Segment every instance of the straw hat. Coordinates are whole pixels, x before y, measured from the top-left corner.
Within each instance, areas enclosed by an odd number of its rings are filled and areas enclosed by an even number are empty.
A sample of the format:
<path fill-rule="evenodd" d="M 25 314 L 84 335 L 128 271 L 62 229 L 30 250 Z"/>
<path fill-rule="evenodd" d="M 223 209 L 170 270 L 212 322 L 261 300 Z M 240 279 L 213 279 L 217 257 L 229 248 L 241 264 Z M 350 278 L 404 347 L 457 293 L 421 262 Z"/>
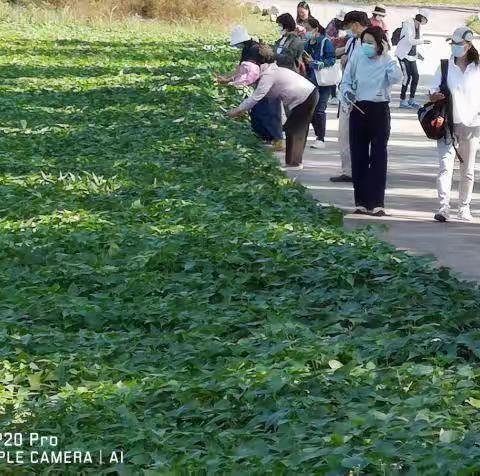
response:
<path fill-rule="evenodd" d="M 385 17 L 386 15 L 386 8 L 384 5 L 378 4 L 374 7 L 376 8 L 372 11 L 373 15 L 381 16 Z"/>

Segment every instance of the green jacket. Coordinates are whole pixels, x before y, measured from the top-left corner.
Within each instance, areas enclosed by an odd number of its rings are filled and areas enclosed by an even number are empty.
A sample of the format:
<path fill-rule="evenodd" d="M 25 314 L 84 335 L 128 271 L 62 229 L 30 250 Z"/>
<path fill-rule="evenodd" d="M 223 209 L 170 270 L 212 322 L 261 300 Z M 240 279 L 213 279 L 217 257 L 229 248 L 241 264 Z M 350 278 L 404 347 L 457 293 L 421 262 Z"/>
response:
<path fill-rule="evenodd" d="M 304 41 L 293 32 L 289 32 L 275 43 L 273 47 L 276 57 L 276 61 L 279 66 L 288 68 L 298 72 L 302 60 L 302 56 L 304 49 Z M 286 36 L 285 42 L 281 46 L 280 44 Z"/>

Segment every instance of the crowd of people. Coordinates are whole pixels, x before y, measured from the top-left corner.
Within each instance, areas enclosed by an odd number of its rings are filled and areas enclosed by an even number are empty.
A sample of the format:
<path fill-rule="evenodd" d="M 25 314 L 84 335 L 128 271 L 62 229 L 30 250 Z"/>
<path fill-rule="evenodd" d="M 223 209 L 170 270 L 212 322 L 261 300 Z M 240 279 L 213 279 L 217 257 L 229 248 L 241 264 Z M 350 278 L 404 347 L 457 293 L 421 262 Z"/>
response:
<path fill-rule="evenodd" d="M 316 136 L 310 147 L 322 150 L 325 146 L 327 104 L 338 104 L 339 130 L 338 136 L 341 167 L 340 175 L 330 178 L 334 182 L 353 182 L 355 213 L 380 217 L 385 215 L 385 193 L 387 178 L 388 146 L 391 127 L 390 107 L 392 86 L 401 83 L 400 108 L 417 109 L 421 106 L 415 99 L 419 78 L 417 60 L 422 59 L 418 46 L 431 43 L 422 37 L 422 27 L 430 20 L 430 11 L 421 8 L 414 17 L 405 20 L 400 27 L 390 32 L 385 20 L 387 9 L 382 5 L 376 5 L 370 17 L 363 11 L 340 12 L 324 27 L 313 17 L 308 3 L 303 1 L 298 4 L 296 19 L 288 13 L 276 17 L 279 39 L 272 45 L 254 41 L 243 26 L 236 27 L 231 33 L 231 46 L 240 49 L 240 62 L 235 72 L 227 76 L 216 76 L 219 83 L 254 87 L 253 92 L 237 107 L 227 113 L 233 119 L 249 112 L 253 131 L 268 145 L 279 151 L 285 149 L 285 169 L 300 169 L 311 123 Z M 437 144 L 439 157 L 438 192 L 440 207 L 434 218 L 441 222 L 448 221 L 454 164 L 456 159 L 460 159 L 459 220 L 472 220 L 470 205 L 473 189 L 475 160 L 480 138 L 480 71 L 479 54 L 473 43 L 473 32 L 467 27 L 456 28 L 451 40 L 451 55 L 446 72 L 439 67 L 430 90 L 431 104 L 445 105 L 450 126 Z"/>

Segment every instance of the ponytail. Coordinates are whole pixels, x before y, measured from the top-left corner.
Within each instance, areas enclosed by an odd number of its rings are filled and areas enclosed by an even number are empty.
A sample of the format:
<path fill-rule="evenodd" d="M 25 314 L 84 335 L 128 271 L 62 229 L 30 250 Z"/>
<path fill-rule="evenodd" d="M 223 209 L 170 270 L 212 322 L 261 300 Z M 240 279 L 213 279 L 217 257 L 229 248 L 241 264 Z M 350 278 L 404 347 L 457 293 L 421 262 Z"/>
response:
<path fill-rule="evenodd" d="M 480 62 L 479 53 L 478 51 L 473 44 L 472 44 L 470 48 L 467 53 L 467 58 L 468 64 L 473 63 L 478 66 Z"/>

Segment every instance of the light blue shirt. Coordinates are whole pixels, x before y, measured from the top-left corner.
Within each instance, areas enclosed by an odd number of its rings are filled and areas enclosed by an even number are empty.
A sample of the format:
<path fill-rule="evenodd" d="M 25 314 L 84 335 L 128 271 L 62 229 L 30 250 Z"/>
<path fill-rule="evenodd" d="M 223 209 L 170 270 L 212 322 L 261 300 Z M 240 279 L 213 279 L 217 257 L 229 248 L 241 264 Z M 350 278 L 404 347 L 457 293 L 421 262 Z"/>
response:
<path fill-rule="evenodd" d="M 348 104 L 350 102 L 346 98 L 355 98 L 354 101 L 389 102 L 391 97 L 391 89 L 394 84 L 400 83 L 402 77 L 402 73 L 397 62 L 388 54 L 377 56 L 372 59 L 367 57 L 360 48 L 352 57 L 347 65 L 340 88 L 343 102 Z"/>

